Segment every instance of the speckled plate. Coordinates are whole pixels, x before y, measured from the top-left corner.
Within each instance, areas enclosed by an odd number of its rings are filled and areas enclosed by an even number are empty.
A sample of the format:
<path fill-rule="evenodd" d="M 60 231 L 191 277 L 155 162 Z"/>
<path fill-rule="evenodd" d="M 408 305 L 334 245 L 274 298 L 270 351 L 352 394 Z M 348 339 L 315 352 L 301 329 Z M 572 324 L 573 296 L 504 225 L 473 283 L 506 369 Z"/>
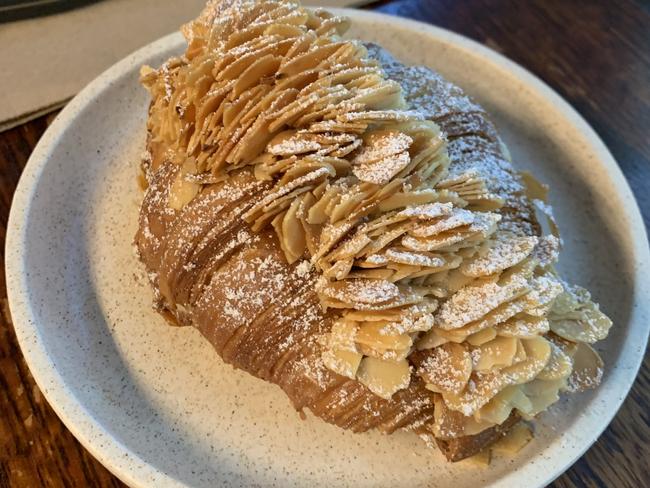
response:
<path fill-rule="evenodd" d="M 6 248 L 8 290 L 16 331 L 30 369 L 50 404 L 78 439 L 117 476 L 132 486 L 373 486 L 542 487 L 562 472 L 590 446 L 611 420 L 630 388 L 640 364 L 648 337 L 650 260 L 644 227 L 634 198 L 614 160 L 596 134 L 566 102 L 534 76 L 498 54 L 470 40 L 432 26 L 366 12 L 347 11 L 355 21 L 352 35 L 380 43 L 406 62 L 430 65 L 474 95 L 493 115 L 518 164 L 552 185 L 551 199 L 566 242 L 560 269 L 574 281 L 588 287 L 616 323 L 607 340 L 599 346 L 608 368 L 601 388 L 560 402 L 536 422 L 536 438 L 513 459 L 496 459 L 488 469 L 444 462 L 440 453 L 426 449 L 414 435 L 350 434 L 311 417 L 302 421 L 279 389 L 224 365 L 206 341 L 192 328 L 171 328 L 151 310 L 151 292 L 138 274 L 139 267 L 131 246 L 141 196 L 136 184 L 136 168 L 144 143 L 147 94 L 138 84 L 138 67 L 145 63 L 156 65 L 183 47 L 180 35 L 170 35 L 140 50 L 105 72 L 70 102 L 41 139 L 24 172 L 13 203 Z"/>

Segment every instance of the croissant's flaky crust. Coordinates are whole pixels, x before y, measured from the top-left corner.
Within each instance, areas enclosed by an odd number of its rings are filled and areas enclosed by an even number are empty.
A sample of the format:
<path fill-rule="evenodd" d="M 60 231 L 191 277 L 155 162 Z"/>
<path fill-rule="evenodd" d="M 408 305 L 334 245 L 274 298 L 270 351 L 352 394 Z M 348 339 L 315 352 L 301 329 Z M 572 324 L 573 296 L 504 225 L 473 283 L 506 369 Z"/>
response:
<path fill-rule="evenodd" d="M 158 311 L 174 325 L 195 326 L 228 364 L 281 387 L 297 410 L 308 409 L 321 419 L 354 432 L 409 430 L 434 441 L 451 462 L 472 456 L 500 438 L 523 417 L 531 418 L 557 400 L 559 391 L 592 387 L 599 381 L 601 361 L 587 344 L 603 338 L 611 324 L 583 290 L 563 284 L 553 270 L 559 239 L 543 235 L 532 204 L 536 184 L 528 184 L 512 167 L 509 154 L 485 111 L 455 86 L 427 68 L 403 66 L 379 47 L 340 40 L 348 20 L 281 1 L 216 0 L 184 31 L 189 43 L 186 57 L 169 60 L 160 70 L 144 69 L 142 80 L 152 94 L 146 154 L 142 165 L 146 188 L 135 243 L 154 289 Z M 309 68 L 310 56 L 335 57 L 337 61 L 325 71 Z M 252 46 L 267 54 L 259 59 L 245 49 Z"/>

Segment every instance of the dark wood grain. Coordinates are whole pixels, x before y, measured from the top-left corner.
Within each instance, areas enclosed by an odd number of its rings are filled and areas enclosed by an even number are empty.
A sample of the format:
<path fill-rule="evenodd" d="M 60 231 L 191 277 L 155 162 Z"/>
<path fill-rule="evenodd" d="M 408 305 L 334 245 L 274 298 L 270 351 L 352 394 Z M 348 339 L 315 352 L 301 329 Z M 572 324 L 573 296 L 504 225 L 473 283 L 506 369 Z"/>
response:
<path fill-rule="evenodd" d="M 20 352 L 7 305 L 4 269 L 4 244 L 7 220 L 12 196 L 22 170 L 33 148 L 55 114 L 50 114 L 24 125 L 0 134 L 0 462 L 0 488 L 45 487 L 120 487 L 124 485 L 112 475 L 86 451 L 65 427 L 47 403 L 35 383 Z"/>
<path fill-rule="evenodd" d="M 629 1 L 545 0 L 524 2 L 517 0 L 394 0 L 375 3 L 368 8 L 432 23 L 471 37 L 497 50 L 526 67 L 558 91 L 590 122 L 614 154 L 637 197 L 647 226 L 650 222 L 650 8 L 647 3 Z M 0 487 L 75 486 L 112 487 L 124 486 L 85 451 L 58 419 L 35 385 L 20 353 L 7 308 L 4 274 L 4 241 L 11 198 L 24 164 L 51 119 L 51 114 L 0 135 L 0 341 Z M 649 487 L 650 433 L 650 359 L 647 355 L 642 370 L 620 412 L 595 445 L 570 469 L 553 484 L 557 487 Z"/>

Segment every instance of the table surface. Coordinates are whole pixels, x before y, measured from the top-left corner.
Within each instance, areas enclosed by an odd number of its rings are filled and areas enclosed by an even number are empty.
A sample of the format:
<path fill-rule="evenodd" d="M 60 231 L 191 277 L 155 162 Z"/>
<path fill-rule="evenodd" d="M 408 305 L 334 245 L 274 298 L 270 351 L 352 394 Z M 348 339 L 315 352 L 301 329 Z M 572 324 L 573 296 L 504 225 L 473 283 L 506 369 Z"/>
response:
<path fill-rule="evenodd" d="M 647 229 L 650 221 L 650 63 L 650 6 L 642 1 L 544 0 L 523 2 L 516 0 L 386 0 L 369 5 L 369 9 L 416 19 L 444 27 L 477 40 L 502 53 L 532 71 L 564 96 L 591 124 L 609 147 L 627 178 L 639 202 Z M 21 172 L 32 150 L 55 115 L 51 114 L 0 134 L 0 487 L 73 486 L 124 486 L 78 443 L 53 412 L 34 383 L 19 349 L 7 306 L 4 270 L 4 241 L 11 198 Z M 552 485 L 558 487 L 646 487 L 650 476 L 650 424 L 649 420 L 650 388 L 650 356 L 646 355 L 642 369 L 626 401 L 614 420 L 593 447 Z"/>

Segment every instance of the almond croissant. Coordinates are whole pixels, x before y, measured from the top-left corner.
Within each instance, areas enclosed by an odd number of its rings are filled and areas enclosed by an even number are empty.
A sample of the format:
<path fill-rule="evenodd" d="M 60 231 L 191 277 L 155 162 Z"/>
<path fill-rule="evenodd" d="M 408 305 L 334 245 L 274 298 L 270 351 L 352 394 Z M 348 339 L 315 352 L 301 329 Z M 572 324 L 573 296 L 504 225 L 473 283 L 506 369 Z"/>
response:
<path fill-rule="evenodd" d="M 513 170 L 507 151 L 483 109 L 427 67 L 405 67 L 377 46 L 342 39 L 349 20 L 286 1 L 223 0 L 210 2 L 199 18 L 182 28 L 189 46 L 183 56 L 170 59 L 160 69 L 142 68 L 142 81 L 151 94 L 146 155 L 142 165 L 146 189 L 135 242 L 156 293 L 156 308 L 174 325 L 196 326 L 225 362 L 281 387 L 298 410 L 306 408 L 324 420 L 355 432 L 377 429 L 386 433 L 405 428 L 435 441 L 449 460 L 456 461 L 475 454 L 504 435 L 519 419 L 534 417 L 558 399 L 558 393 L 597 385 L 603 362 L 588 345 L 605 337 L 611 324 L 583 289 L 565 284 L 553 270 L 560 244 L 556 235 L 543 235 L 535 207 L 545 210 L 543 186 Z"/>

